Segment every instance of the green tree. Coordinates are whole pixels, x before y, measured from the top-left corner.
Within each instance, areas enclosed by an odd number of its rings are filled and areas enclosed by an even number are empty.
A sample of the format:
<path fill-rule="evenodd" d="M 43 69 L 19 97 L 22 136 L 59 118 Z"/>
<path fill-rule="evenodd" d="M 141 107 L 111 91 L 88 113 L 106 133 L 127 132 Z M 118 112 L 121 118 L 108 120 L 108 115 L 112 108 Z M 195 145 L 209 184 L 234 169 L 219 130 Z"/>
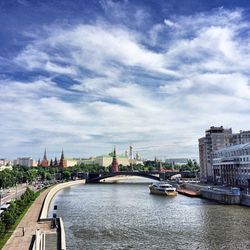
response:
<path fill-rule="evenodd" d="M 45 179 L 47 180 L 51 180 L 52 178 L 52 176 L 50 172 L 46 172 L 45 175 Z"/>
<path fill-rule="evenodd" d="M 63 170 L 62 177 L 64 179 L 68 181 L 71 177 L 71 172 L 68 170 Z"/>
<path fill-rule="evenodd" d="M 5 225 L 1 220 L 0 222 L 0 239 L 2 237 L 5 231 Z"/>
<path fill-rule="evenodd" d="M 13 203 L 11 203 L 10 208 L 9 206 L 8 210 L 3 213 L 3 217 L 2 221 L 5 223 L 6 227 L 6 228 L 10 228 L 15 222 L 15 221 L 17 218 L 16 205 Z"/>

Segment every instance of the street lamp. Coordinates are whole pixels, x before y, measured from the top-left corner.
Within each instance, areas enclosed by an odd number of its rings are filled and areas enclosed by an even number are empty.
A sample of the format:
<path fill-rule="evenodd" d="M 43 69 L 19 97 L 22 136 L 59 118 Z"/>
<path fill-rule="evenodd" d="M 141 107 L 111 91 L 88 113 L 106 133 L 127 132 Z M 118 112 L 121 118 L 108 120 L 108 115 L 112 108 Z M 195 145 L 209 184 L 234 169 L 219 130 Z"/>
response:
<path fill-rule="evenodd" d="M 0 209 L 2 204 L 2 199 L 3 189 L 2 187 L 0 190 Z"/>
<path fill-rule="evenodd" d="M 17 201 L 17 176 L 15 179 L 15 195 Z"/>

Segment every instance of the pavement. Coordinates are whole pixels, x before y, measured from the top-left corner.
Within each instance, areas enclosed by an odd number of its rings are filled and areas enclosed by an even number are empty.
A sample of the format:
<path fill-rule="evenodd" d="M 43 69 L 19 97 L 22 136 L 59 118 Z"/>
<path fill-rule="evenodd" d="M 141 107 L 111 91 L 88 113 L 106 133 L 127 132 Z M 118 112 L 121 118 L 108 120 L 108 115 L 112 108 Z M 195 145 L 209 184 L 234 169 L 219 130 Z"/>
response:
<path fill-rule="evenodd" d="M 3 250 L 29 250 L 32 239 L 32 235 L 35 235 L 37 229 L 41 232 L 40 233 L 50 234 L 54 234 L 56 233 L 56 229 L 51 229 L 50 226 L 50 222 L 38 222 L 39 215 L 42 207 L 43 202 L 47 194 L 52 187 L 50 187 L 40 194 L 40 195 L 34 202 L 20 222 L 14 231 L 12 235 L 3 248 Z M 23 234 L 24 231 L 24 236 Z"/>

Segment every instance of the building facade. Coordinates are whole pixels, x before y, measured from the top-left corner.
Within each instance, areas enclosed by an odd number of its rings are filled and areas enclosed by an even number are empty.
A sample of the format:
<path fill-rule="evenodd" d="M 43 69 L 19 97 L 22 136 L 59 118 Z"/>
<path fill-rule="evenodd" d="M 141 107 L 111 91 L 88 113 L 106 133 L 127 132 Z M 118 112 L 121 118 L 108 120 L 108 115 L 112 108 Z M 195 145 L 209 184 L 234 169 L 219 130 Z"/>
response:
<path fill-rule="evenodd" d="M 107 155 L 95 156 L 94 156 L 87 159 L 82 159 L 78 161 L 78 163 L 91 164 L 98 164 L 99 166 L 108 167 L 112 165 L 113 157 L 113 152 Z M 130 159 L 131 155 L 131 153 L 127 154 L 125 150 L 125 155 L 116 155 L 116 158 L 119 166 L 120 165 L 127 166 L 140 164 L 143 165 L 143 162 L 138 153 L 134 159 Z"/>
<path fill-rule="evenodd" d="M 165 159 L 165 163 L 175 165 L 181 165 L 179 166 L 187 164 L 189 159 L 187 158 L 168 158 L 170 159 Z"/>
<path fill-rule="evenodd" d="M 226 146 L 230 146 L 230 139 L 232 136 L 232 129 L 226 129 L 222 127 L 224 126 L 216 127 L 213 126 L 209 128 L 211 129 L 206 130 L 205 135 L 205 137 L 200 138 L 199 141 L 199 147 L 200 169 L 200 180 L 203 182 L 213 182 L 214 180 L 214 175 L 212 157 L 212 153 L 217 150 Z"/>
<path fill-rule="evenodd" d="M 37 164 L 37 162 L 33 159 L 30 157 L 19 157 L 21 158 L 16 158 L 18 159 L 14 160 L 14 166 L 18 166 L 17 165 L 29 167 L 36 166 Z"/>
<path fill-rule="evenodd" d="M 230 145 L 234 145 L 243 144 L 250 142 L 250 131 L 242 131 L 242 130 L 238 133 L 234 133 L 230 139 Z"/>
<path fill-rule="evenodd" d="M 247 143 L 235 145 L 227 147 L 217 150 L 213 153 L 213 168 L 215 180 L 215 183 L 232 186 L 245 187 L 250 185 L 250 142 Z"/>

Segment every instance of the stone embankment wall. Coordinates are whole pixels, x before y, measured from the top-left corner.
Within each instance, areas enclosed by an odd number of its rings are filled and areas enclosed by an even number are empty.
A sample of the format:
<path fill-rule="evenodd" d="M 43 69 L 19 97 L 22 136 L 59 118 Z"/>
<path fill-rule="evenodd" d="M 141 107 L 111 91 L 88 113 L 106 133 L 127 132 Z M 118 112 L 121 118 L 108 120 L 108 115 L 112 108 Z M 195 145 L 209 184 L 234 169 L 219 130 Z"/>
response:
<path fill-rule="evenodd" d="M 202 189 L 200 193 L 202 198 L 204 198 L 213 200 L 217 201 L 221 203 L 228 204 L 240 204 L 240 199 L 241 201 L 240 195 L 236 195 L 227 193 L 219 192 L 212 190 L 210 190 Z"/>
<path fill-rule="evenodd" d="M 250 208 L 250 195 L 244 194 L 242 194 L 241 200 L 240 204 L 245 206 L 249 206 Z"/>
<path fill-rule="evenodd" d="M 44 201 L 43 207 L 41 212 L 39 220 L 47 220 L 49 219 L 48 216 L 49 207 L 52 200 L 56 193 L 62 189 L 73 185 L 81 184 L 85 184 L 85 180 L 78 180 L 74 181 L 71 181 L 55 185 L 50 191 L 47 195 Z"/>
<path fill-rule="evenodd" d="M 80 184 L 85 184 L 85 180 L 78 180 L 76 181 L 72 181 L 59 184 L 55 185 L 48 193 L 44 201 L 42 209 L 40 214 L 39 221 L 47 221 L 45 220 L 51 221 L 54 219 L 52 218 L 48 218 L 48 213 L 50 204 L 52 200 L 56 193 L 62 189 L 63 189 L 70 186 Z M 66 239 L 64 227 L 63 223 L 62 218 L 58 218 L 59 225 L 59 232 L 60 250 L 66 250 Z M 42 249 L 40 248 L 35 248 L 38 249 Z"/>

